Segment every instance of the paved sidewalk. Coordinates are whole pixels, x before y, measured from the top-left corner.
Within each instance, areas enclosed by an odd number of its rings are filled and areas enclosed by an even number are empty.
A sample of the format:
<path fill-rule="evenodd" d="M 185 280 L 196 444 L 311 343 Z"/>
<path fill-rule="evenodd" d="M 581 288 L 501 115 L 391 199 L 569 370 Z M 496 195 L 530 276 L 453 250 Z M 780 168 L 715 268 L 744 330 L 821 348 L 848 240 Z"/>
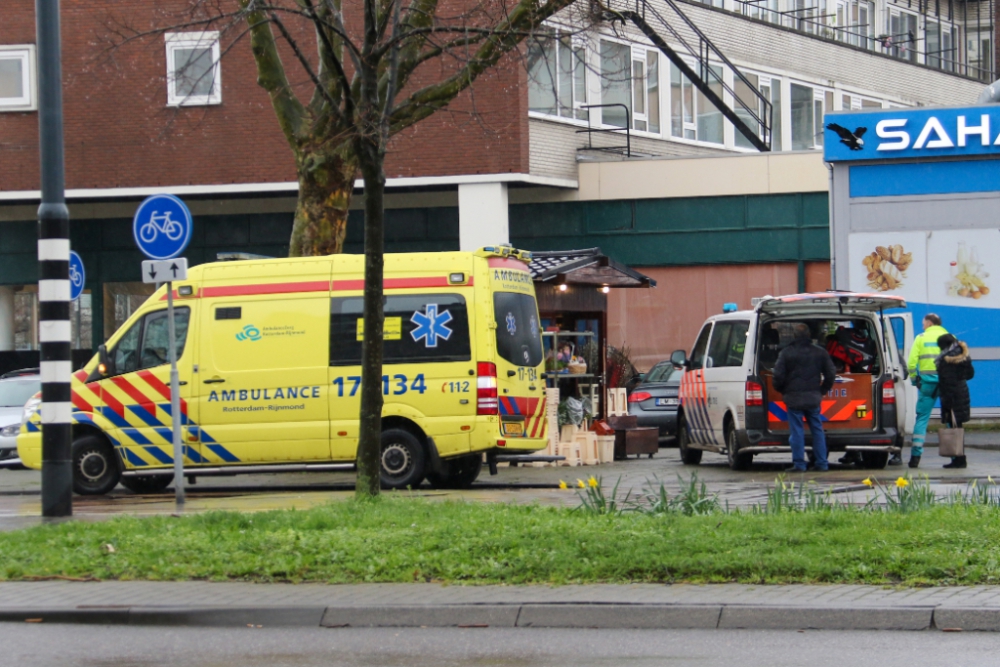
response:
<path fill-rule="evenodd" d="M 0 622 L 37 622 L 154 625 L 329 627 L 538 627 L 561 628 L 656 628 L 843 629 L 1000 631 L 1000 586 L 900 589 L 846 585 L 817 586 L 801 585 L 765 586 L 731 584 L 703 585 L 467 586 L 445 586 L 433 584 L 302 585 L 192 582 L 85 582 L 47 581 L 0 583 Z"/>

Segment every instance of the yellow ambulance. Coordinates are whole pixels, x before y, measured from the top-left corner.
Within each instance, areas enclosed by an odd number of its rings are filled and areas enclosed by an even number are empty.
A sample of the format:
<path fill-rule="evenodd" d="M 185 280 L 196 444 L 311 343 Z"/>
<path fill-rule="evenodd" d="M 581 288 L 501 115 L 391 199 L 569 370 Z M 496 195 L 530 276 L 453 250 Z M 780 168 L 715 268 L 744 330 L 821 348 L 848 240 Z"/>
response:
<path fill-rule="evenodd" d="M 192 477 L 243 473 L 354 469 L 358 441 L 362 347 L 363 255 L 337 255 L 324 257 L 216 262 L 192 268 L 186 281 L 174 283 L 176 344 L 180 382 L 185 474 Z M 467 487 L 478 477 L 483 455 L 526 453 L 545 448 L 547 433 L 541 330 L 527 253 L 503 245 L 472 252 L 386 254 L 381 482 L 385 488 L 417 487 L 425 478 L 440 487 Z M 88 364 L 74 375 L 72 387 L 74 491 L 81 494 L 106 494 L 119 483 L 136 492 L 162 491 L 173 480 L 166 294 L 162 287 L 115 333 Z M 17 446 L 22 462 L 33 469 L 42 467 L 38 397 L 28 404 Z"/>

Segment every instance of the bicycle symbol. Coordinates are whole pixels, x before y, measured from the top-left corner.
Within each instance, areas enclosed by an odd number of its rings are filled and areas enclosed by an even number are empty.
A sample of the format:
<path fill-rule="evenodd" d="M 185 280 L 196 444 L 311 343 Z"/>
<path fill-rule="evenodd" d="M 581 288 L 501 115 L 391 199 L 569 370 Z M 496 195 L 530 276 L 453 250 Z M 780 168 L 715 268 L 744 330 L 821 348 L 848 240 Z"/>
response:
<path fill-rule="evenodd" d="M 140 228 L 140 237 L 144 243 L 153 243 L 158 237 L 159 233 L 165 234 L 168 239 L 172 241 L 176 241 L 180 239 L 183 233 L 183 227 L 180 222 L 171 219 L 171 213 L 168 209 L 164 214 L 158 216 L 157 211 L 153 211 L 148 222 Z"/>
<path fill-rule="evenodd" d="M 74 264 L 70 264 L 69 269 L 69 278 L 73 285 L 77 287 L 81 287 L 83 283 L 83 275 L 77 268 Z"/>

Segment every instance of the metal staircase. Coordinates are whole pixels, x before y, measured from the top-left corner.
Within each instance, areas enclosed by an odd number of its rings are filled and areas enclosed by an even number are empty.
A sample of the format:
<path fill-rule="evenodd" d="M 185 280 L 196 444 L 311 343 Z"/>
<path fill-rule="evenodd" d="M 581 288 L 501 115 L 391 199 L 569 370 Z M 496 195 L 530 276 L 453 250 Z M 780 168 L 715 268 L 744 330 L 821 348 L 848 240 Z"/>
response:
<path fill-rule="evenodd" d="M 739 70 L 684 13 L 674 0 L 656 0 L 662 7 L 662 13 L 655 8 L 649 0 L 606 0 L 599 4 L 605 18 L 614 21 L 631 22 L 658 48 L 755 148 L 763 152 L 771 151 L 772 104 Z M 741 99 L 718 71 L 712 68 L 712 64 L 722 64 L 732 72 L 735 80 L 741 81 L 752 94 L 753 100 Z M 733 99 L 733 106 L 729 105 L 713 88 L 716 83 Z M 681 53 L 666 42 L 665 36 L 683 48 Z M 694 68 L 685 60 L 684 55 L 695 60 Z"/>

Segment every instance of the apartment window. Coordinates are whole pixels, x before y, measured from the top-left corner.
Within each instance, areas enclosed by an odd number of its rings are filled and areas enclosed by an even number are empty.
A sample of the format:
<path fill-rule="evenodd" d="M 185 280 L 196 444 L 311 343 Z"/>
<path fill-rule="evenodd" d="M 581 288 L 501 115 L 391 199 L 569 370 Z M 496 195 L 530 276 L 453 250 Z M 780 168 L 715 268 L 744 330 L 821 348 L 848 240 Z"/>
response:
<path fill-rule="evenodd" d="M 582 45 L 574 46 L 570 37 L 551 34 L 531 39 L 528 48 L 529 92 L 529 111 L 583 120 L 588 119 L 588 111 L 583 107 L 587 102 L 585 50 Z"/>
<path fill-rule="evenodd" d="M 36 98 L 34 85 L 35 79 L 35 49 L 34 45 L 12 46 L 0 45 L 0 111 L 27 111 L 36 109 Z"/>
<path fill-rule="evenodd" d="M 779 0 L 736 0 L 742 3 L 743 13 L 757 19 L 773 23 L 781 23 L 782 16 L 779 4 Z"/>
<path fill-rule="evenodd" d="M 219 32 L 204 32 L 202 33 L 174 33 L 165 35 L 166 49 L 168 96 L 168 106 L 201 106 L 221 103 L 220 55 Z"/>
<path fill-rule="evenodd" d="M 890 33 L 887 38 L 887 43 L 893 56 L 916 63 L 917 59 L 917 44 L 918 26 L 917 15 L 893 9 L 890 15 Z"/>
<path fill-rule="evenodd" d="M 655 133 L 659 133 L 660 129 L 659 74 L 659 52 L 636 48 L 632 48 L 632 99 L 633 129 Z"/>
<path fill-rule="evenodd" d="M 723 144 L 724 116 L 691 82 L 675 65 L 671 64 L 671 132 L 672 136 L 718 144 Z M 718 65 L 710 65 L 708 83 L 711 90 L 721 98 L 723 94 L 722 77 L 722 67 Z"/>
<path fill-rule="evenodd" d="M 925 42 L 926 48 L 925 53 L 927 65 L 949 71 L 954 71 L 957 53 L 956 49 L 955 28 L 947 23 L 932 22 L 928 20 L 925 25 Z"/>
<path fill-rule="evenodd" d="M 791 96 L 792 150 L 808 150 L 818 148 L 822 148 L 824 140 L 823 122 L 825 110 L 833 110 L 834 96 L 832 91 L 826 91 L 799 84 L 791 83 Z"/>
<path fill-rule="evenodd" d="M 777 78 L 744 72 L 745 77 L 761 94 L 766 100 L 770 101 L 773 109 L 771 138 L 773 151 L 781 150 L 781 81 Z M 756 113 L 761 120 L 767 121 L 766 109 L 764 104 L 740 78 L 734 77 L 734 91 L 737 98 Z M 751 116 L 749 112 L 737 103 L 734 111 L 753 129 L 757 123 Z M 740 132 L 735 131 L 735 146 L 743 148 L 754 148 L 749 140 Z M 763 139 L 763 132 L 758 135 Z"/>
<path fill-rule="evenodd" d="M 631 49 L 628 45 L 602 40 L 600 46 L 602 91 L 601 104 L 622 104 L 631 111 L 633 76 L 631 60 Z M 601 109 L 603 124 L 626 128 L 628 124 L 628 114 L 623 107 L 606 107 Z"/>
<path fill-rule="evenodd" d="M 985 80 L 990 78 L 992 63 L 991 32 L 987 30 L 968 30 L 966 36 L 966 48 L 967 60 L 970 71 L 968 73 L 981 79 Z"/>

